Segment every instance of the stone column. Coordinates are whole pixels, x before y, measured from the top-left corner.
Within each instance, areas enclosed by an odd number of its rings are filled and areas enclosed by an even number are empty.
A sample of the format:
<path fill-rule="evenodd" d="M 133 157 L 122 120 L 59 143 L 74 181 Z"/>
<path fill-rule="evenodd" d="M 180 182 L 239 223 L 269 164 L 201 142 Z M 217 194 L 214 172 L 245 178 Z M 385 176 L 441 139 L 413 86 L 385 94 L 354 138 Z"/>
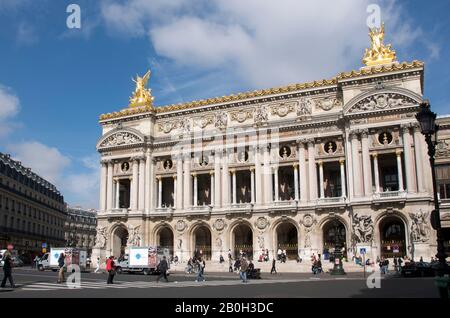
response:
<path fill-rule="evenodd" d="M 251 183 L 250 187 L 251 195 L 251 203 L 254 204 L 255 202 L 255 175 L 254 177 L 255 170 L 254 168 L 250 168 L 251 176 Z"/>
<path fill-rule="evenodd" d="M 320 193 L 320 197 L 321 199 L 325 198 L 324 187 L 324 179 L 323 166 L 323 162 L 321 161 L 318 162 L 319 170 L 319 177 Z"/>
<path fill-rule="evenodd" d="M 364 184 L 365 196 L 371 196 L 372 194 L 372 185 L 371 170 L 371 166 L 369 150 L 369 142 L 368 138 L 369 136 L 369 132 L 366 128 L 365 130 L 363 130 L 361 135 L 362 151 L 363 176 Z"/>
<path fill-rule="evenodd" d="M 119 209 L 120 207 L 120 181 L 121 180 L 118 179 L 114 180 L 115 190 L 115 209 Z"/>
<path fill-rule="evenodd" d="M 235 204 L 237 203 L 236 196 L 237 193 L 236 188 L 236 173 L 235 169 L 233 169 L 231 170 L 232 178 L 232 203 Z"/>
<path fill-rule="evenodd" d="M 315 148 L 314 141 L 313 139 L 308 141 L 308 156 L 309 176 L 309 180 L 310 198 L 309 196 L 310 201 L 315 201 L 317 198 L 317 170 L 315 160 Z"/>
<path fill-rule="evenodd" d="M 152 187 L 151 170 L 151 161 L 152 163 L 151 153 L 149 149 L 146 154 L 145 169 L 145 212 L 148 214 L 151 208 L 151 192 L 153 187 Z"/>
<path fill-rule="evenodd" d="M 191 180 L 191 157 L 190 153 L 184 156 L 184 185 L 183 189 L 184 189 L 183 193 L 184 197 L 184 209 L 189 209 L 192 205 L 192 198 L 191 193 L 192 193 L 191 189 L 192 185 Z"/>
<path fill-rule="evenodd" d="M 177 172 L 175 182 L 176 180 L 177 191 L 175 207 L 175 209 L 179 210 L 183 209 L 183 163 L 182 154 L 178 154 L 177 157 Z"/>
<path fill-rule="evenodd" d="M 406 189 L 408 193 L 412 193 L 415 192 L 414 183 L 414 177 L 412 157 L 411 138 L 409 130 L 409 126 L 402 126 L 402 131 L 403 149 L 405 165 L 406 183 Z"/>
<path fill-rule="evenodd" d="M 158 200 L 157 205 L 158 203 L 158 208 L 162 208 L 162 180 L 161 176 L 157 176 L 158 188 Z"/>
<path fill-rule="evenodd" d="M 351 140 L 351 136 L 349 132 L 347 130 L 346 134 L 345 143 L 345 153 L 347 180 L 348 184 L 347 185 L 347 195 L 350 201 L 352 201 L 354 195 L 353 174 L 353 168 Z"/>
<path fill-rule="evenodd" d="M 422 157 L 421 140 L 422 136 L 419 125 L 415 125 L 414 128 L 414 143 L 415 161 L 416 165 L 417 181 L 417 188 L 419 193 L 421 193 L 425 192 L 424 181 L 424 175 Z"/>
<path fill-rule="evenodd" d="M 404 191 L 403 176 L 402 164 L 401 151 L 397 151 L 396 153 L 397 163 L 398 174 L 399 190 L 400 192 Z"/>
<path fill-rule="evenodd" d="M 270 146 L 267 145 L 263 146 L 263 155 L 264 173 L 263 171 L 264 177 L 264 188 L 265 198 L 264 203 L 268 204 L 272 203 L 273 197 L 272 188 L 272 173 L 270 165 L 270 160 L 269 147 Z"/>
<path fill-rule="evenodd" d="M 146 192 L 145 183 L 145 160 L 144 158 L 140 158 L 139 163 L 139 178 L 138 176 L 139 182 L 139 189 L 138 194 L 139 192 L 138 206 L 138 210 L 142 212 L 144 211 L 145 207 L 145 190 Z"/>
<path fill-rule="evenodd" d="M 196 207 L 198 202 L 198 189 L 197 178 L 197 174 L 195 173 L 192 174 L 193 180 L 193 198 L 193 206 Z"/>
<path fill-rule="evenodd" d="M 357 197 L 361 197 L 363 194 L 363 186 L 361 182 L 361 167 L 360 162 L 359 147 L 359 143 L 358 136 L 356 132 L 353 132 L 351 136 L 352 157 L 353 165 L 353 181 L 354 195 Z"/>
<path fill-rule="evenodd" d="M 100 203 L 99 208 L 100 206 L 100 212 L 105 212 L 107 204 L 106 200 L 107 194 L 107 165 L 108 165 L 106 161 L 102 160 L 101 163 L 100 192 Z"/>
<path fill-rule="evenodd" d="M 177 174 L 173 175 L 174 192 L 174 205 L 175 209 L 177 207 L 178 195 L 177 179 L 177 175 L 175 175 Z"/>
<path fill-rule="evenodd" d="M 158 194 L 157 196 L 158 187 L 156 177 L 156 161 L 154 158 L 151 160 L 150 167 L 150 191 L 150 204 L 149 206 L 150 210 L 154 210 L 157 206 L 157 200 Z"/>
<path fill-rule="evenodd" d="M 253 149 L 254 153 L 255 169 L 254 173 L 255 175 L 255 182 L 251 184 L 254 187 L 251 192 L 255 192 L 254 197 L 255 197 L 256 205 L 261 205 L 263 201 L 262 199 L 263 195 L 262 186 L 263 184 L 261 171 L 260 150 L 258 146 L 254 146 Z M 254 191 L 253 190 L 254 188 L 256 190 Z"/>
<path fill-rule="evenodd" d="M 374 153 L 372 154 L 373 158 L 374 171 L 375 187 L 375 193 L 379 193 L 380 191 L 379 175 L 378 158 L 378 154 L 376 153 Z"/>
<path fill-rule="evenodd" d="M 345 161 L 344 159 L 340 159 L 339 162 L 340 166 L 341 184 L 341 191 L 342 193 L 341 195 L 344 199 L 346 196 L 346 185 L 345 168 Z"/>
<path fill-rule="evenodd" d="M 214 171 L 210 171 L 210 196 L 211 200 L 210 205 L 213 206 L 215 201 L 215 173 Z"/>
<path fill-rule="evenodd" d="M 225 208 L 229 206 L 230 202 L 230 178 L 228 166 L 228 160 L 227 149 L 224 149 L 222 158 L 223 162 L 222 177 L 222 207 Z"/>
<path fill-rule="evenodd" d="M 300 193 L 300 199 L 303 203 L 307 201 L 307 188 L 308 190 L 307 181 L 307 170 L 306 166 L 305 147 L 304 142 L 300 141 L 298 142 L 299 154 L 299 171 Z"/>
<path fill-rule="evenodd" d="M 273 168 L 274 178 L 274 201 L 277 202 L 279 201 L 279 189 L 278 172 L 278 166 L 274 166 Z"/>
<path fill-rule="evenodd" d="M 111 211 L 113 207 L 113 162 L 111 161 L 108 162 L 107 173 L 107 185 L 106 183 L 107 189 L 107 197 L 106 195 L 107 205 L 106 210 L 109 211 Z"/>
<path fill-rule="evenodd" d="M 137 210 L 138 200 L 138 162 L 139 162 L 135 157 L 132 161 L 132 171 L 131 190 L 131 208 L 132 212 Z"/>
<path fill-rule="evenodd" d="M 212 202 L 212 206 L 213 204 L 215 208 L 220 208 L 221 206 L 221 178 L 220 173 L 221 175 L 221 170 L 220 159 L 221 161 L 220 154 L 220 150 L 216 150 L 214 156 L 214 202 Z"/>
<path fill-rule="evenodd" d="M 295 201 L 299 202 L 299 190 L 298 173 L 298 164 L 296 163 L 293 164 L 294 174 L 294 185 L 295 197 Z"/>

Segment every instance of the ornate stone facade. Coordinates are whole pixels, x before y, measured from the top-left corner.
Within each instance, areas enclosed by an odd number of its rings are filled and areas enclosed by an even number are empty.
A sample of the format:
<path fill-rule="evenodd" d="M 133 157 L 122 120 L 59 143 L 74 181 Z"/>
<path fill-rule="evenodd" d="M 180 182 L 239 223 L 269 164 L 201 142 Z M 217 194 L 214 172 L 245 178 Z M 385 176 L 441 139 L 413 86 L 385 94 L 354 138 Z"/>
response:
<path fill-rule="evenodd" d="M 255 256 L 265 249 L 274 254 L 278 248 L 286 249 L 290 258 L 320 253 L 326 255 L 337 242 L 344 246 L 348 258 L 359 253 L 363 246 L 371 258 L 401 256 L 431 258 L 435 249 L 435 233 L 428 227 L 426 217 L 431 210 L 431 173 L 424 139 L 419 130 L 414 116 L 422 99 L 423 83 L 423 62 L 391 63 L 340 74 L 333 79 L 275 89 L 246 93 L 184 104 L 128 110 L 101 116 L 100 123 L 104 131 L 97 147 L 102 156 L 100 205 L 97 252 L 102 256 L 123 254 L 130 245 L 157 245 L 167 247 L 184 262 L 199 250 L 208 258 L 216 260 L 229 249 L 234 253 L 241 250 Z M 123 131 L 133 132 L 135 139 L 125 147 L 113 141 Z M 129 168 L 125 172 L 120 169 L 125 162 Z M 448 148 L 444 143 L 440 149 L 443 154 Z"/>

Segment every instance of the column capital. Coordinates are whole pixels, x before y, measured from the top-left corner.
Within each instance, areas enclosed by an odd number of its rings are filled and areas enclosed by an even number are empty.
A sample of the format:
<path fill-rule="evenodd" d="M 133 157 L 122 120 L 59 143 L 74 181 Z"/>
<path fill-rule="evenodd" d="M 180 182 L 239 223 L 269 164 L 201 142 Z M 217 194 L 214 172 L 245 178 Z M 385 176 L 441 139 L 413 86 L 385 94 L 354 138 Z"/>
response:
<path fill-rule="evenodd" d="M 155 178 L 157 179 L 155 180 L 161 181 L 162 177 L 161 175 L 157 175 Z"/>
<path fill-rule="evenodd" d="M 177 179 L 177 175 L 175 174 L 172 176 L 175 181 Z"/>
<path fill-rule="evenodd" d="M 395 151 L 397 157 L 399 157 L 402 153 L 403 151 L 399 149 L 397 149 L 396 152 Z"/>
<path fill-rule="evenodd" d="M 251 167 L 249 168 L 250 172 L 252 172 L 256 169 L 253 167 Z"/>
<path fill-rule="evenodd" d="M 412 124 L 410 123 L 405 123 L 407 124 L 403 124 L 400 126 L 402 133 L 407 134 L 405 133 L 409 133 L 409 131 L 412 126 Z"/>
<path fill-rule="evenodd" d="M 377 158 L 378 157 L 378 153 L 376 152 L 375 152 L 371 153 L 371 154 L 373 158 Z"/>
<path fill-rule="evenodd" d="M 316 163 L 320 166 L 323 166 L 323 161 L 321 160 Z"/>
<path fill-rule="evenodd" d="M 229 169 L 229 171 L 231 174 L 235 174 L 236 173 L 236 169 Z"/>
<path fill-rule="evenodd" d="M 101 165 L 107 165 L 113 162 L 112 161 L 111 159 L 101 159 L 100 162 Z"/>
<path fill-rule="evenodd" d="M 340 158 L 339 160 L 339 164 L 342 165 L 344 165 L 345 161 L 345 159 L 344 158 Z"/>
<path fill-rule="evenodd" d="M 278 171 L 279 167 L 278 165 L 274 165 L 273 164 L 272 169 L 274 172 L 277 171 Z"/>
<path fill-rule="evenodd" d="M 197 177 L 197 173 L 196 172 L 192 172 L 194 173 L 191 173 L 192 178 L 193 177 Z"/>
<path fill-rule="evenodd" d="M 352 139 L 357 139 L 360 132 L 358 129 L 352 129 L 354 130 L 350 130 L 349 133 L 349 137 Z"/>
<path fill-rule="evenodd" d="M 365 128 L 366 129 L 361 129 L 360 131 L 362 139 L 363 138 L 367 138 L 369 135 L 369 129 Z"/>
<path fill-rule="evenodd" d="M 209 172 L 210 176 L 214 176 L 215 173 L 214 170 L 212 170 Z"/>
<path fill-rule="evenodd" d="M 313 138 L 307 138 L 309 139 L 305 139 L 308 146 L 309 147 L 314 146 L 315 144 L 315 139 Z"/>
<path fill-rule="evenodd" d="M 293 164 L 293 168 L 295 169 L 300 165 L 296 162 L 294 163 Z"/>

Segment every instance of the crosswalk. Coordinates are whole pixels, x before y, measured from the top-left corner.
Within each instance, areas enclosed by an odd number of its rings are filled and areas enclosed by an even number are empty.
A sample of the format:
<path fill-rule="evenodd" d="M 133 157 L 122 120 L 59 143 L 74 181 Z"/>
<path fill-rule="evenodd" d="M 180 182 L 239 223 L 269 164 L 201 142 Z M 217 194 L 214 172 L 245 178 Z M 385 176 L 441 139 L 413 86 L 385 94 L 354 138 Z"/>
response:
<path fill-rule="evenodd" d="M 108 284 L 104 281 L 82 281 L 79 286 L 74 288 L 69 286 L 66 284 L 60 284 L 49 282 L 35 282 L 27 284 L 24 284 L 17 289 L 27 291 L 46 291 L 69 290 L 92 289 L 123 289 L 134 288 L 138 289 L 153 288 L 170 288 L 206 286 L 223 286 L 244 285 L 240 280 L 236 279 L 237 280 L 214 280 L 201 282 L 189 281 L 170 281 L 169 283 L 163 282 L 157 283 L 154 281 L 117 281 L 113 284 Z M 269 279 L 249 280 L 247 284 L 257 284 L 290 283 L 296 282 L 318 280 L 337 280 L 333 278 L 328 279 L 316 278 L 309 278 L 305 279 L 291 279 L 275 280 Z M 346 279 L 353 280 L 351 277 Z"/>

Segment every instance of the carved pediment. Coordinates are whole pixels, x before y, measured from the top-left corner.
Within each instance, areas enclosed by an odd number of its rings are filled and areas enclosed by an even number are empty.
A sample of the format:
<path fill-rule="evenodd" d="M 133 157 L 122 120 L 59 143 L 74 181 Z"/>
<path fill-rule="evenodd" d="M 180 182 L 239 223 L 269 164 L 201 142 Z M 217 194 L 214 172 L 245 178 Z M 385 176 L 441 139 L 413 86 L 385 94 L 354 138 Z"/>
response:
<path fill-rule="evenodd" d="M 380 90 L 378 89 L 367 92 L 357 96 L 348 102 L 345 108 L 345 113 L 351 114 L 356 113 L 363 113 L 390 110 L 392 109 L 409 107 L 418 105 L 422 100 L 421 96 L 409 90 L 401 88 L 392 88 L 388 89 L 384 89 Z"/>
<path fill-rule="evenodd" d="M 97 149 L 109 148 L 114 147 L 121 147 L 133 145 L 138 145 L 144 143 L 144 136 L 139 132 L 132 129 L 121 129 L 119 130 L 115 130 L 110 132 L 103 136 L 97 144 Z"/>

